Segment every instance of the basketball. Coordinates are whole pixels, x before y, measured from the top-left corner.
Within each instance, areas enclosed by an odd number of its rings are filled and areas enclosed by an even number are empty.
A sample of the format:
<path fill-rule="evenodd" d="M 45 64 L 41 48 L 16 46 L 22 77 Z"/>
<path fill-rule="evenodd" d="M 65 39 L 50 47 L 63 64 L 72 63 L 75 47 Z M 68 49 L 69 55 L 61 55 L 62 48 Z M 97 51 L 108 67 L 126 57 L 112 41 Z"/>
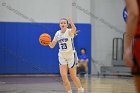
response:
<path fill-rule="evenodd" d="M 51 42 L 51 38 L 49 34 L 45 33 L 44 33 L 40 35 L 39 40 L 40 44 L 44 46 L 50 45 L 48 44 Z"/>

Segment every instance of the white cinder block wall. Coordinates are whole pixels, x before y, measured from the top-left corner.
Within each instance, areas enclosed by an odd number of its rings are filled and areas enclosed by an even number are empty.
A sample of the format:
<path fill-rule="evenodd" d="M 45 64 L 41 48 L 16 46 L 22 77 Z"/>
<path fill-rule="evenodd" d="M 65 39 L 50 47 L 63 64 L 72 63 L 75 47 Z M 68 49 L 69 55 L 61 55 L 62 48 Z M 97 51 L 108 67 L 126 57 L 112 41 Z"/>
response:
<path fill-rule="evenodd" d="M 93 74 L 97 72 L 97 68 L 101 68 L 99 67 L 103 65 L 106 66 L 111 66 L 112 54 L 112 44 L 113 38 L 118 37 L 122 37 L 125 30 L 125 23 L 122 16 L 123 10 L 125 6 L 125 4 L 124 0 L 91 0 L 91 12 L 99 18 L 97 18 L 91 17 L 92 31 L 92 58 L 99 64 L 94 65 L 92 69 L 92 72 Z"/>

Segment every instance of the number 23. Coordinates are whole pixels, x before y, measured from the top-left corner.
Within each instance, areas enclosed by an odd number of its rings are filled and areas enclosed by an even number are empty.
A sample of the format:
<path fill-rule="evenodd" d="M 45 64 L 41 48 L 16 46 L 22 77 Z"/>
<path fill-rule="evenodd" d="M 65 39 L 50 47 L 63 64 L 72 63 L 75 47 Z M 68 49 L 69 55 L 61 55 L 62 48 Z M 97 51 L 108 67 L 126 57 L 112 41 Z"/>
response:
<path fill-rule="evenodd" d="M 62 49 L 67 49 L 67 44 L 66 43 L 62 43 L 61 46 Z"/>

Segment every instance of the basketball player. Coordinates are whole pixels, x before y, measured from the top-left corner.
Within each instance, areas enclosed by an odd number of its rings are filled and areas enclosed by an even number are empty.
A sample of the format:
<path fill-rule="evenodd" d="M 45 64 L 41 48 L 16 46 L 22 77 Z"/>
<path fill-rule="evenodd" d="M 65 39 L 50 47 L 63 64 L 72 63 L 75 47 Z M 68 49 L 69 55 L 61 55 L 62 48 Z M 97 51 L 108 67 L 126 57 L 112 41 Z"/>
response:
<path fill-rule="evenodd" d="M 128 17 L 127 21 L 126 30 L 124 44 L 124 60 L 126 64 L 132 68 L 132 74 L 134 75 L 134 79 L 137 91 L 137 93 L 140 93 L 140 0 L 124 0 L 126 1 L 126 5 L 128 13 Z"/>
<path fill-rule="evenodd" d="M 68 68 L 69 70 L 71 79 L 72 79 L 78 90 L 78 93 L 84 93 L 84 87 L 83 89 L 81 83 L 79 79 L 76 75 L 76 66 L 78 62 L 77 54 L 76 53 L 73 42 L 73 39 L 76 32 L 76 28 L 70 17 L 68 17 L 68 20 L 64 18 L 63 17 L 60 21 L 59 27 L 60 25 L 61 30 L 57 31 L 54 37 L 54 38 L 50 44 L 49 43 L 50 48 L 54 48 L 54 47 L 58 41 L 59 45 L 59 53 L 58 53 L 60 68 L 60 73 L 65 87 L 67 92 L 70 93 L 72 93 L 70 82 L 69 82 L 67 74 L 68 72 Z M 68 21 L 70 22 L 71 28 L 70 30 L 68 27 Z"/>

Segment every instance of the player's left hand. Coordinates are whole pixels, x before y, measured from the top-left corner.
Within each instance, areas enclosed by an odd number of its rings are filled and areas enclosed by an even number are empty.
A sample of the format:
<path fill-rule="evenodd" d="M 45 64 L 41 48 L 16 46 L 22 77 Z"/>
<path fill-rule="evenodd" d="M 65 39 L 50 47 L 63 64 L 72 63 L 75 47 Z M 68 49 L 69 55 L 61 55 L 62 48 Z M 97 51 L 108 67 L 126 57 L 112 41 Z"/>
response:
<path fill-rule="evenodd" d="M 71 17 L 69 15 L 68 18 L 67 18 L 69 22 L 72 21 Z"/>

